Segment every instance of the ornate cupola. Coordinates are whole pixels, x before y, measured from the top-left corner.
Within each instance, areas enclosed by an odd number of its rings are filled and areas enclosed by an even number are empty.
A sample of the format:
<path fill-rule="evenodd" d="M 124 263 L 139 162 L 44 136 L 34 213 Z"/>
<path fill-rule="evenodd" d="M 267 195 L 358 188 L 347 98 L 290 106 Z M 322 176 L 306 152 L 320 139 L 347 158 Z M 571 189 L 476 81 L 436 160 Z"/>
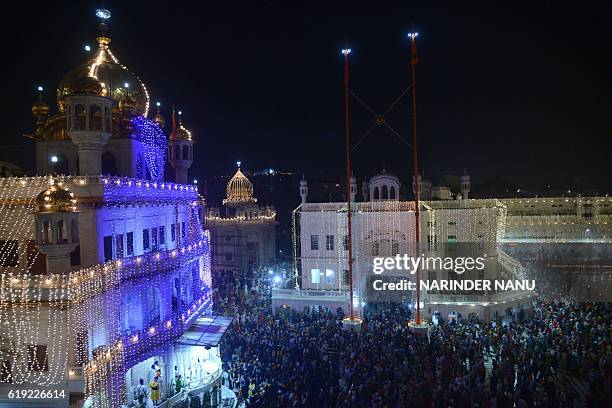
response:
<path fill-rule="evenodd" d="M 223 200 L 223 204 L 228 204 L 234 206 L 244 204 L 256 203 L 257 199 L 253 197 L 253 186 L 249 179 L 240 170 L 241 162 L 237 162 L 238 168 L 236 172 L 227 185 L 226 191 L 227 197 Z"/>
<path fill-rule="evenodd" d="M 39 250 L 46 255 L 47 263 L 47 273 L 60 274 L 68 273 L 70 269 L 70 255 L 79 244 L 78 227 L 78 213 L 73 193 L 69 191 L 60 183 L 53 182 L 47 189 L 39 193 L 36 199 L 37 210 L 35 214 L 36 234 L 36 244 Z"/>

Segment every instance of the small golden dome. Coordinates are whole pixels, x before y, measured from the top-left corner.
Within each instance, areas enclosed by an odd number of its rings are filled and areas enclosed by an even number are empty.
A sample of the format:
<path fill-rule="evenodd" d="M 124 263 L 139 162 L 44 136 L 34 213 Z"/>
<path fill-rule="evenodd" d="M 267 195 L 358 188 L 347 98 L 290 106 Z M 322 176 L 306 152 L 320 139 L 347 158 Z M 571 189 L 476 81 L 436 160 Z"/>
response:
<path fill-rule="evenodd" d="M 32 108 L 32 112 L 33 116 L 37 117 L 44 117 L 48 115 L 50 110 L 50 106 L 41 99 L 39 99 L 33 104 Z"/>
<path fill-rule="evenodd" d="M 36 202 L 39 212 L 71 212 L 76 211 L 76 201 L 74 198 L 73 194 L 59 183 L 55 183 L 37 195 Z"/>
<path fill-rule="evenodd" d="M 226 191 L 228 197 L 222 201 L 224 204 L 229 203 L 249 203 L 256 202 L 256 200 L 253 196 L 253 185 L 241 171 L 239 167 L 238 170 L 228 183 Z"/>
<path fill-rule="evenodd" d="M 136 102 L 129 93 L 119 100 L 119 108 L 122 110 L 134 110 L 136 105 Z"/>
<path fill-rule="evenodd" d="M 104 88 L 98 79 L 94 77 L 89 76 L 85 76 L 80 78 L 75 79 L 71 85 L 71 94 L 87 94 L 92 95 L 103 96 L 104 92 Z"/>
<path fill-rule="evenodd" d="M 192 137 L 191 132 L 182 125 L 180 125 L 177 130 L 176 133 L 176 140 L 184 140 L 191 141 Z"/>
<path fill-rule="evenodd" d="M 165 126 L 165 119 L 163 115 L 159 112 L 154 116 L 153 120 L 162 130 Z"/>

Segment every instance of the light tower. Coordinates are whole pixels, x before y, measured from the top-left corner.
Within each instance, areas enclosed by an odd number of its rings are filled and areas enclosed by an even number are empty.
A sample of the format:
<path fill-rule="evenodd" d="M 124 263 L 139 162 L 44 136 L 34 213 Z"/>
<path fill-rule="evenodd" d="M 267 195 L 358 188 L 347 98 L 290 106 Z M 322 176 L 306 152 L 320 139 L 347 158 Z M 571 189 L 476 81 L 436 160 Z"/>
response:
<path fill-rule="evenodd" d="M 36 236 L 36 244 L 39 250 L 46 255 L 47 269 L 47 274 L 67 274 L 70 270 L 70 254 L 75 250 L 79 243 L 78 228 L 78 213 L 76 209 L 76 201 L 70 191 L 63 187 L 61 183 L 54 183 L 47 189 L 41 192 L 36 198 L 37 210 L 35 214 Z"/>
<path fill-rule="evenodd" d="M 178 127 L 177 124 L 174 108 L 173 110 L 172 117 L 172 130 L 170 136 L 171 141 L 170 146 L 170 152 L 171 164 L 175 173 L 175 182 L 181 184 L 188 184 L 188 170 L 193 162 L 193 139 L 190 131 L 183 126 L 182 121 L 182 111 L 178 110 Z"/>

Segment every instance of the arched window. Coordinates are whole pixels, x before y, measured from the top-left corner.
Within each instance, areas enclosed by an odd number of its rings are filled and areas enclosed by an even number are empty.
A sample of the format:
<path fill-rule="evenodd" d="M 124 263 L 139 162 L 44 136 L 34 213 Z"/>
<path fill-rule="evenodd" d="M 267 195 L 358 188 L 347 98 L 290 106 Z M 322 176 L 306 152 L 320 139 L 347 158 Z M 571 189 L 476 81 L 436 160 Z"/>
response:
<path fill-rule="evenodd" d="M 136 160 L 136 178 L 142 179 L 143 177 L 143 161 L 141 156 L 139 155 L 137 155 Z"/>
<path fill-rule="evenodd" d="M 77 105 L 76 105 L 74 109 L 75 109 L 74 113 L 75 113 L 74 129 L 77 130 L 85 130 L 86 128 L 87 113 L 86 109 L 84 105 L 79 104 Z"/>
<path fill-rule="evenodd" d="M 393 200 L 394 199 L 396 199 L 396 190 L 394 186 L 391 186 L 390 191 L 389 198 Z"/>
<path fill-rule="evenodd" d="M 182 155 L 184 160 L 189 160 L 189 149 L 187 145 L 184 145 L 182 149 L 183 150 Z"/>
<path fill-rule="evenodd" d="M 59 244 L 66 243 L 68 240 L 66 234 L 65 226 L 63 220 L 59 220 L 57 223 L 57 243 Z"/>
<path fill-rule="evenodd" d="M 48 244 L 52 242 L 50 242 L 49 229 L 49 221 L 44 221 L 43 224 L 41 234 L 41 240 L 43 244 Z"/>
<path fill-rule="evenodd" d="M 389 198 L 388 189 L 387 185 L 383 185 L 382 190 L 382 199 L 387 199 Z"/>
<path fill-rule="evenodd" d="M 377 187 L 375 187 L 374 190 L 373 198 L 376 200 L 378 200 L 380 197 L 379 188 Z"/>
<path fill-rule="evenodd" d="M 117 175 L 116 160 L 113 154 L 109 152 L 105 152 L 102 156 L 102 174 L 115 175 Z"/>
<path fill-rule="evenodd" d="M 89 125 L 90 129 L 95 130 L 102 130 L 102 121 L 103 121 L 101 108 L 97 105 L 91 105 L 89 108 L 90 115 L 89 118 Z"/>

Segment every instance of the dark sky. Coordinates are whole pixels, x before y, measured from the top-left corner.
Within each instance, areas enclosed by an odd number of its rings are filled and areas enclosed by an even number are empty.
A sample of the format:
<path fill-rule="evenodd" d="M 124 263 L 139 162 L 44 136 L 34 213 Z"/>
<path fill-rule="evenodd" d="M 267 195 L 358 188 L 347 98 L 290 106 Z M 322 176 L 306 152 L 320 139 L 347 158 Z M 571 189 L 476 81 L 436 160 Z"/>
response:
<path fill-rule="evenodd" d="M 465 167 L 476 181 L 499 176 L 519 185 L 559 184 L 578 176 L 605 190 L 610 187 L 610 138 L 612 134 L 612 47 L 611 10 L 605 6 L 584 8 L 513 6 L 514 2 L 500 8 L 495 1 L 477 9 L 456 1 L 453 7 L 424 8 L 418 5 L 435 2 L 401 2 L 402 8 L 373 1 L 365 8 L 348 5 L 346 11 L 326 3 L 303 2 L 301 8 L 290 8 L 287 2 L 259 1 L 237 2 L 168 2 L 106 1 L 104 5 L 112 11 L 110 30 L 114 54 L 146 83 L 154 101 L 159 99 L 167 109 L 172 103 L 184 110 L 184 122 L 197 138 L 195 177 L 231 173 L 239 158 L 248 170 L 271 167 L 316 177 L 321 171 L 330 177 L 340 177 L 344 166 L 342 123 L 342 60 L 339 50 L 347 40 L 351 48 L 351 84 L 354 91 L 377 111 L 383 111 L 409 84 L 409 45 L 405 35 L 413 25 L 420 32 L 418 43 L 420 62 L 417 73 L 418 123 L 421 163 L 427 175 L 460 174 Z M 94 10 L 100 2 L 69 2 L 24 3 L 3 21 L 3 67 L 9 70 L 3 85 L 2 111 L 5 115 L 0 157 L 33 169 L 33 144 L 20 135 L 33 131 L 34 123 L 30 110 L 37 83 L 47 87 L 46 100 L 54 105 L 54 88 L 64 73 L 87 58 L 82 46 L 93 43 L 97 32 Z M 360 179 L 386 166 L 407 180 L 412 167 L 409 148 L 386 130 L 379 127 L 354 151 L 354 169 Z M 405 138 L 410 138 L 410 101 L 406 98 L 396 105 L 387 121 Z M 372 122 L 371 115 L 352 100 L 352 140 L 358 140 Z"/>

